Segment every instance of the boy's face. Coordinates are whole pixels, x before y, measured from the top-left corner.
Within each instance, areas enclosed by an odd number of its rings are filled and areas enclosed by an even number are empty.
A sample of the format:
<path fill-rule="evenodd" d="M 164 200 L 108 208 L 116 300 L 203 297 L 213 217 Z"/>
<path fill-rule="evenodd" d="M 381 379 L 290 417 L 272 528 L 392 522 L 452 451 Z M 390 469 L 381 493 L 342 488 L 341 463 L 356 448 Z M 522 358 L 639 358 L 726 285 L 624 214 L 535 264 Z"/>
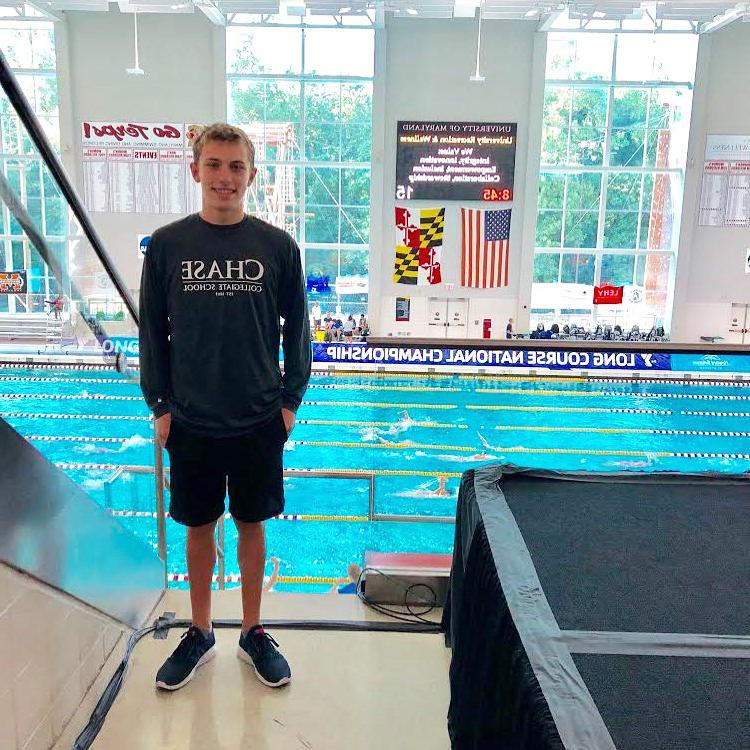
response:
<path fill-rule="evenodd" d="M 248 150 L 243 142 L 207 141 L 203 146 L 198 164 L 191 164 L 191 172 L 195 181 L 200 183 L 202 188 L 203 212 L 236 213 L 243 211 L 245 193 L 254 180 L 257 170 L 250 161 Z"/>

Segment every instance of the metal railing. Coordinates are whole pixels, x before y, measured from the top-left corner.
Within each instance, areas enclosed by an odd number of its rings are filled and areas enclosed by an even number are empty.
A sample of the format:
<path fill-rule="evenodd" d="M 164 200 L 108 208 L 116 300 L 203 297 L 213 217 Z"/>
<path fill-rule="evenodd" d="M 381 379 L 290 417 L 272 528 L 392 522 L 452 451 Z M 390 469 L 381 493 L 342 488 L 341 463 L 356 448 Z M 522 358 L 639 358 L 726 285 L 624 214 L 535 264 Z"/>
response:
<path fill-rule="evenodd" d="M 137 474 L 153 474 L 155 479 L 157 536 L 158 554 L 164 564 L 165 576 L 165 588 L 167 581 L 167 537 L 165 495 L 165 489 L 169 490 L 169 469 L 164 466 L 163 449 L 154 439 L 154 467 L 138 465 L 124 465 L 117 468 L 104 484 L 105 497 L 108 507 L 111 507 L 111 485 L 126 472 Z M 284 477 L 330 478 L 362 481 L 367 479 L 369 487 L 367 522 L 426 523 L 455 523 L 454 516 L 436 516 L 385 514 L 377 513 L 375 502 L 377 472 L 363 471 L 355 475 L 349 472 L 323 469 L 285 469 Z M 225 542 L 225 523 L 223 514 L 217 522 L 217 542 L 218 586 L 220 590 L 224 589 L 226 581 Z"/>
<path fill-rule="evenodd" d="M 163 449 L 154 438 L 154 466 L 134 465 L 124 465 L 117 468 L 104 482 L 105 503 L 108 508 L 112 508 L 112 485 L 125 473 L 148 475 L 153 474 L 155 479 L 157 542 L 158 555 L 164 565 L 165 588 L 167 584 L 167 538 L 165 490 L 169 490 L 169 469 L 164 466 Z M 388 514 L 377 513 L 375 504 L 377 472 L 363 471 L 357 474 L 345 471 L 322 469 L 285 469 L 284 477 L 330 478 L 361 481 L 368 480 L 369 489 L 367 522 L 426 523 L 455 523 L 454 516 L 435 516 Z M 225 538 L 225 521 L 223 513 L 217 524 L 217 542 L 218 588 L 223 591 L 226 583 Z"/>

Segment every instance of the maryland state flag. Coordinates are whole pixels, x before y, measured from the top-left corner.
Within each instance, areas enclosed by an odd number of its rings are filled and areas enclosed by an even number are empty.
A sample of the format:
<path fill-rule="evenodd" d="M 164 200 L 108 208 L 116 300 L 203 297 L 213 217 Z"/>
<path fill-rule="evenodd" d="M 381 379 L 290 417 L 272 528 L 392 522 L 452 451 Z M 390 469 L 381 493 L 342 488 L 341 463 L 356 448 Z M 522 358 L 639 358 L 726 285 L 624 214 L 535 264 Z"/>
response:
<path fill-rule="evenodd" d="M 419 221 L 417 225 L 415 215 L 407 208 L 395 207 L 395 221 L 397 233 L 395 264 L 393 279 L 395 283 L 421 285 L 429 285 L 438 284 L 442 281 L 440 269 L 445 218 L 445 208 L 419 210 Z"/>

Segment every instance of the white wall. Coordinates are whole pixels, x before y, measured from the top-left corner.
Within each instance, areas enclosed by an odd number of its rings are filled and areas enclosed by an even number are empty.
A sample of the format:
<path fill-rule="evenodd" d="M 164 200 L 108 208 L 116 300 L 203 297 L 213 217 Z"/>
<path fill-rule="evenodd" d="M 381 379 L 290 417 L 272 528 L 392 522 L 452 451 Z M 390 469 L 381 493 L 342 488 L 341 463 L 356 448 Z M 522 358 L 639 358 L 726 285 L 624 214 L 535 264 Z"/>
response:
<path fill-rule="evenodd" d="M 750 244 L 750 229 L 703 227 L 698 226 L 702 170 L 707 134 L 750 134 L 750 24 L 736 23 L 713 34 L 702 36 L 700 41 L 693 114 L 689 144 L 684 203 L 676 281 L 672 333 L 673 340 L 683 342 L 698 342 L 701 336 L 720 335 L 726 338 L 732 303 L 750 303 L 750 274 L 744 274 L 746 251 Z"/>
<path fill-rule="evenodd" d="M 483 317 L 493 319 L 493 337 L 502 337 L 508 316 L 515 317 L 517 331 L 527 326 L 531 287 L 544 75 L 545 35 L 537 33 L 535 23 L 494 21 L 484 22 L 481 69 L 486 79 L 482 84 L 468 82 L 475 65 L 476 22 L 471 20 L 431 20 L 395 19 L 388 15 L 385 28 L 377 31 L 373 118 L 371 257 L 370 267 L 371 327 L 376 335 L 436 335 L 426 324 L 427 297 L 469 297 L 468 337 L 480 337 Z M 459 287 L 460 207 L 473 204 L 444 202 L 447 210 L 442 264 L 444 280 L 457 285 L 450 293 L 443 287 L 417 287 L 393 284 L 396 127 L 398 119 L 518 122 L 518 134 L 508 287 L 495 290 L 470 290 Z M 224 29 L 211 24 L 202 14 L 139 15 L 141 62 L 147 75 L 133 78 L 124 72 L 132 63 L 132 16 L 113 9 L 108 13 L 67 12 L 67 21 L 57 25 L 63 160 L 80 190 L 80 124 L 82 120 L 130 119 L 144 121 L 213 121 L 226 117 Z M 674 295 L 673 340 L 697 341 L 701 335 L 724 335 L 733 302 L 750 302 L 750 276 L 741 272 L 745 250 L 750 244 L 750 230 L 698 227 L 698 210 L 705 138 L 708 133 L 750 133 L 750 68 L 750 24 L 737 23 L 718 32 L 701 38 Z M 136 250 L 136 236 L 179 217 L 170 215 L 92 214 L 94 222 L 131 290 L 137 288 L 141 267 Z M 395 296 L 412 298 L 412 321 L 407 325 L 395 323 Z M 414 209 L 438 203 L 413 201 Z"/>
<path fill-rule="evenodd" d="M 0 718 L 0 749 L 5 750 L 47 750 L 61 734 L 126 629 L 114 621 L 31 578 L 0 563 Z"/>
<path fill-rule="evenodd" d="M 389 17 L 377 45 L 374 114 L 370 280 L 370 325 L 374 335 L 442 336 L 426 325 L 427 297 L 469 298 L 468 337 L 481 338 L 483 317 L 492 318 L 493 338 L 503 337 L 507 318 L 516 315 L 521 295 L 522 237 L 526 219 L 527 160 L 530 140 L 541 127 L 541 105 L 530 110 L 536 27 L 535 23 L 487 21 L 483 24 L 481 70 L 486 79 L 484 83 L 468 82 L 475 67 L 477 24 L 471 20 L 433 20 L 396 19 Z M 406 119 L 456 121 L 513 122 L 518 123 L 513 211 L 510 242 L 509 287 L 491 290 L 465 289 L 459 285 L 460 253 L 460 207 L 482 207 L 482 203 L 437 201 L 410 201 L 413 209 L 446 206 L 446 215 L 442 261 L 442 281 L 456 284 L 450 292 L 442 284 L 424 288 L 392 282 L 395 243 L 394 208 L 397 121 Z M 395 296 L 410 296 L 412 320 L 409 324 L 395 322 Z"/>
<path fill-rule="evenodd" d="M 128 76 L 124 70 L 133 65 L 133 17 L 112 7 L 109 12 L 69 12 L 58 45 L 58 66 L 60 70 L 61 128 L 63 160 L 81 195 L 83 191 L 80 172 L 81 154 L 81 121 L 129 120 L 137 122 L 211 122 L 225 119 L 226 83 L 224 29 L 214 25 L 200 12 L 189 14 L 139 14 L 140 65 L 147 73 L 143 76 Z M 114 214 L 92 213 L 92 220 L 130 289 L 135 290 L 139 284 L 141 265 L 137 252 L 137 234 L 149 234 L 153 229 L 181 217 L 177 215 L 151 214 Z"/>

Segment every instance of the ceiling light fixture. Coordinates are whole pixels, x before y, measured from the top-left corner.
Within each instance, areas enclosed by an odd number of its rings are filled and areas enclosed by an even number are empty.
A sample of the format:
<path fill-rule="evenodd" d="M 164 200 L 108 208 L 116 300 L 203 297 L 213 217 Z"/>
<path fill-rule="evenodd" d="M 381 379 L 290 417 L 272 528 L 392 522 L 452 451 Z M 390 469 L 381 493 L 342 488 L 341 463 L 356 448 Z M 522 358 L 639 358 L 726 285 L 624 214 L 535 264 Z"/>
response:
<path fill-rule="evenodd" d="M 134 21 L 134 66 L 131 68 L 126 68 L 126 73 L 129 75 L 145 75 L 145 71 L 139 66 L 138 41 L 137 11 L 134 11 L 133 15 Z"/>
<path fill-rule="evenodd" d="M 470 82 L 485 82 L 485 77 L 480 72 L 480 60 L 481 38 L 482 10 L 483 11 L 484 0 L 479 4 L 478 23 L 477 50 L 476 57 L 476 70 L 474 75 L 470 76 Z"/>

